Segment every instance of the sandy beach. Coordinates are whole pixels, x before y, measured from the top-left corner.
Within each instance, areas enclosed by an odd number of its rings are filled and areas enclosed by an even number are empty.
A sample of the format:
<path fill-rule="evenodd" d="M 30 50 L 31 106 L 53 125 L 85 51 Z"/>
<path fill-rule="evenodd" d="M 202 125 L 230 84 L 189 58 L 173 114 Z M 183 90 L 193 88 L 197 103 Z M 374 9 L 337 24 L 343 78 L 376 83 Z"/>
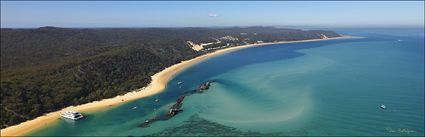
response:
<path fill-rule="evenodd" d="M 49 113 L 31 120 L 3 129 L 1 129 L 1 136 L 21 136 L 27 134 L 32 131 L 45 127 L 57 121 L 60 117 L 60 113 L 62 112 L 71 110 L 81 112 L 92 112 L 101 109 L 106 109 L 110 107 L 119 105 L 126 102 L 157 94 L 163 91 L 166 87 L 167 82 L 177 74 L 183 70 L 193 65 L 206 60 L 206 59 L 217 56 L 222 54 L 241 49 L 265 45 L 290 43 L 303 42 L 318 41 L 338 39 L 351 38 L 355 38 L 357 37 L 346 36 L 342 36 L 342 37 L 322 39 L 317 39 L 294 41 L 268 42 L 268 43 L 251 44 L 233 47 L 218 50 L 211 53 L 205 54 L 189 60 L 183 61 L 182 62 L 169 67 L 156 74 L 152 76 L 152 80 L 150 84 L 146 87 L 130 92 L 124 95 L 118 96 L 111 98 L 80 105 L 76 106 L 71 106 L 58 111 Z"/>

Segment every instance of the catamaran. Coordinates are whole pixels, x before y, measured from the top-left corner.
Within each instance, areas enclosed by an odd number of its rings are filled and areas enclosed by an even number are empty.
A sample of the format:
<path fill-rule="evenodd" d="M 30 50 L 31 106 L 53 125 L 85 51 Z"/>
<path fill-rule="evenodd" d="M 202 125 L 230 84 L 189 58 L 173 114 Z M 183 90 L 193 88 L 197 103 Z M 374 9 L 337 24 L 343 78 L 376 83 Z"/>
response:
<path fill-rule="evenodd" d="M 61 114 L 61 117 L 66 118 L 73 120 L 78 120 L 84 117 L 81 113 L 72 111 L 67 111 Z"/>

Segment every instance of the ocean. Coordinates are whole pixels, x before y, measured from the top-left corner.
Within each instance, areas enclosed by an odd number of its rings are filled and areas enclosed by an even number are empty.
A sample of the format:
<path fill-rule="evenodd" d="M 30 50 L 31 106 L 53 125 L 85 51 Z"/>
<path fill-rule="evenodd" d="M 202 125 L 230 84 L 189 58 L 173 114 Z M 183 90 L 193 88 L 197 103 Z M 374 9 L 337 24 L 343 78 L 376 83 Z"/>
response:
<path fill-rule="evenodd" d="M 320 136 L 335 135 L 380 136 L 424 136 L 424 28 L 413 28 L 407 29 L 397 28 L 370 28 L 358 29 L 332 29 L 341 34 L 364 37 L 359 38 L 284 44 L 277 44 L 243 49 L 206 60 L 187 69 L 178 74 L 169 82 L 165 91 L 153 96 L 136 100 L 112 108 L 90 113 L 84 113 L 85 119 L 78 121 L 59 120 L 46 128 L 29 133 L 34 136 L 57 136 L 70 135 L 74 136 L 105 135 L 130 136 L 155 135 L 171 136 L 192 135 L 255 135 L 259 136 L 304 135 Z M 155 122 L 144 128 L 137 127 L 147 119 L 164 114 L 177 98 L 185 92 L 196 88 L 202 83 L 209 80 L 215 81 L 208 90 L 201 94 L 194 94 L 186 97 L 183 103 L 183 111 L 168 120 Z M 385 105 L 387 109 L 381 109 L 380 105 Z"/>

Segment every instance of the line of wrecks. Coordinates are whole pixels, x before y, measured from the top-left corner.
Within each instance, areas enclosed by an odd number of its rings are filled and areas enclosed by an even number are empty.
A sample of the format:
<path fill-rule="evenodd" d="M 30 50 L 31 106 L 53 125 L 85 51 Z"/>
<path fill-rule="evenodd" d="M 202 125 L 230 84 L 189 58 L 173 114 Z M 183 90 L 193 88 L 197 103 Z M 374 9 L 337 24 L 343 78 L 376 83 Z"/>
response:
<path fill-rule="evenodd" d="M 190 96 L 190 95 L 198 93 L 202 93 L 209 89 L 212 83 L 217 82 L 214 80 L 211 80 L 207 81 L 198 86 L 198 88 L 194 90 L 186 91 L 181 95 L 177 98 L 176 102 L 170 107 L 167 113 L 157 116 L 148 119 L 138 126 L 142 128 L 147 127 L 151 124 L 157 121 L 164 121 L 170 119 L 182 111 L 183 111 L 182 106 L 183 106 L 183 102 L 186 96 Z M 179 84 L 181 83 L 180 81 Z"/>

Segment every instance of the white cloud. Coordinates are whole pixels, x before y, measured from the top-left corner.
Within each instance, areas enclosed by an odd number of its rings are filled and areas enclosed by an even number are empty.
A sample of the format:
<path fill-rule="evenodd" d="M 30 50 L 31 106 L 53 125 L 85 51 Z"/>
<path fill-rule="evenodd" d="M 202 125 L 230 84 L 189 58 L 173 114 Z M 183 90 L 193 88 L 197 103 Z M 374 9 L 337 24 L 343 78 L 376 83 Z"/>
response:
<path fill-rule="evenodd" d="M 208 16 L 211 17 L 217 17 L 219 15 L 216 13 L 209 13 Z"/>

